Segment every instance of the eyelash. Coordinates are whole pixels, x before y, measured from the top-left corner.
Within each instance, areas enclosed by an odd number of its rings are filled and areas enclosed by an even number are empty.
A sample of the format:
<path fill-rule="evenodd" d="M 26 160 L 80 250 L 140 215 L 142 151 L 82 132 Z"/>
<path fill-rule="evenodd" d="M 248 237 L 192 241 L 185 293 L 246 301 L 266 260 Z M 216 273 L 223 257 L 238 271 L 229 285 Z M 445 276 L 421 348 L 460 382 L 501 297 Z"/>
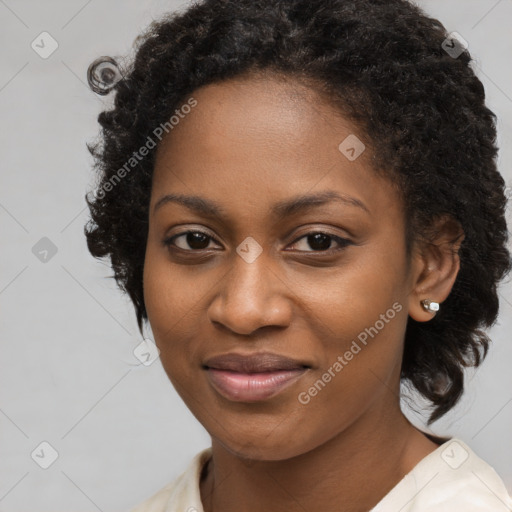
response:
<path fill-rule="evenodd" d="M 292 244 L 293 245 L 304 238 L 312 235 L 319 234 L 323 235 L 337 242 L 341 246 L 334 249 L 328 249 L 320 251 L 298 251 L 302 253 L 308 253 L 328 255 L 341 251 L 348 246 L 353 244 L 350 240 L 322 231 L 311 231 L 296 239 Z M 171 236 L 167 238 L 163 241 L 164 246 L 168 247 L 169 249 L 191 253 L 198 253 L 209 249 L 185 249 L 175 246 L 174 240 L 182 236 L 192 233 L 198 233 L 203 235 L 211 241 L 213 240 L 217 243 L 214 237 L 200 230 L 191 230 Z"/>

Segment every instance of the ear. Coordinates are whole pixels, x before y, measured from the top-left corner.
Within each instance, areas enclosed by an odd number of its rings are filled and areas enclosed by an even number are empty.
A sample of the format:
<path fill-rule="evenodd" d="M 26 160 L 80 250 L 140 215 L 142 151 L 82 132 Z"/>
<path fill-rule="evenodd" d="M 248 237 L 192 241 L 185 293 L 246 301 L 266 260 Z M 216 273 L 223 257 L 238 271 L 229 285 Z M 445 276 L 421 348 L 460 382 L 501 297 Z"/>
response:
<path fill-rule="evenodd" d="M 441 304 L 450 294 L 460 268 L 459 248 L 464 238 L 464 232 L 459 222 L 449 215 L 444 215 L 437 218 L 429 231 L 428 237 L 415 243 L 412 258 L 412 290 L 409 295 L 409 315 L 416 321 L 423 322 L 431 320 L 436 313 L 425 310 L 420 301 L 427 299 Z"/>

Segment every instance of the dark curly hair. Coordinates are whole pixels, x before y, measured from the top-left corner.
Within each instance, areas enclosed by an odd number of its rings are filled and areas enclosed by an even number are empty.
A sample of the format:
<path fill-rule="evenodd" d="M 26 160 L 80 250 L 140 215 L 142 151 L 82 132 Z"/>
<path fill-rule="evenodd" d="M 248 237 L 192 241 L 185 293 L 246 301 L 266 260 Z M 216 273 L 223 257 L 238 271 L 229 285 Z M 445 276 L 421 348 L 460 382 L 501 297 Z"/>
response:
<path fill-rule="evenodd" d="M 100 181 L 93 198 L 85 197 L 92 216 L 84 229 L 90 253 L 98 259 L 109 255 L 117 284 L 132 299 L 140 332 L 147 317 L 143 296 L 143 272 L 153 167 L 156 150 L 132 162 L 132 170 L 126 171 L 126 160 L 145 144 L 157 126 L 164 124 L 198 87 L 251 73 L 271 73 L 300 80 L 313 86 L 360 128 L 373 150 L 373 167 L 396 184 L 405 205 L 408 255 L 413 239 L 427 239 L 433 220 L 447 213 L 459 222 L 465 234 L 460 250 L 460 269 L 452 291 L 433 320 L 419 323 L 408 317 L 401 378 L 433 404 L 428 425 L 450 410 L 462 396 L 465 367 L 478 366 L 486 355 L 490 341 L 483 329 L 495 323 L 499 306 L 497 284 L 511 269 L 505 213 L 505 182 L 496 167 L 496 116 L 485 104 L 484 87 L 471 68 L 471 54 L 447 33 L 442 23 L 406 0 L 204 0 L 154 21 L 134 42 L 135 56 L 130 64 L 116 69 L 115 59 L 99 58 L 106 66 L 98 79 L 97 61 L 89 68 L 89 84 L 99 94 L 116 91 L 113 109 L 100 112 L 101 137 L 86 145 L 93 156 Z M 458 50 L 456 54 L 447 52 L 450 47 Z"/>

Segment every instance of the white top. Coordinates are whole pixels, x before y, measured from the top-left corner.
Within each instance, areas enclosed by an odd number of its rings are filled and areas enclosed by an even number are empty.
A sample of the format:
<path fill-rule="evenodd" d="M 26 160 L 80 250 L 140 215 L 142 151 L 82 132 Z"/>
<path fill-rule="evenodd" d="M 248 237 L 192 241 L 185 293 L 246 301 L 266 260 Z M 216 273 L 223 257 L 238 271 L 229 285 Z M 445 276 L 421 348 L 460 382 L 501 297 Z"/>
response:
<path fill-rule="evenodd" d="M 425 457 L 387 494 L 381 500 L 370 512 L 512 512 L 512 501 L 502 480 L 491 466 L 479 457 L 461 440 L 454 438 L 447 441 Z M 162 489 L 151 498 L 130 512 L 204 512 L 200 496 L 199 482 L 202 469 L 212 454 L 211 447 L 198 453 L 193 459 L 186 470 L 174 481 Z"/>

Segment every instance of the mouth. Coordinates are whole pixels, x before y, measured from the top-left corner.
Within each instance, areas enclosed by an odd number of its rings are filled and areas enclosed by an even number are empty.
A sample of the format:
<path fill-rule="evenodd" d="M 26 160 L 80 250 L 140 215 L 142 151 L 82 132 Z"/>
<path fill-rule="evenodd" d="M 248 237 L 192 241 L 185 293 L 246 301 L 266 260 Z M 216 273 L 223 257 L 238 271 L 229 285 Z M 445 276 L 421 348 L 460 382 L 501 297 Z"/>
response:
<path fill-rule="evenodd" d="M 280 355 L 269 353 L 263 353 L 251 355 L 244 355 L 232 353 L 208 359 L 203 366 L 207 373 L 208 380 L 215 390 L 228 400 L 240 402 L 255 402 L 265 400 L 275 396 L 298 381 L 311 367 L 306 364 Z"/>

